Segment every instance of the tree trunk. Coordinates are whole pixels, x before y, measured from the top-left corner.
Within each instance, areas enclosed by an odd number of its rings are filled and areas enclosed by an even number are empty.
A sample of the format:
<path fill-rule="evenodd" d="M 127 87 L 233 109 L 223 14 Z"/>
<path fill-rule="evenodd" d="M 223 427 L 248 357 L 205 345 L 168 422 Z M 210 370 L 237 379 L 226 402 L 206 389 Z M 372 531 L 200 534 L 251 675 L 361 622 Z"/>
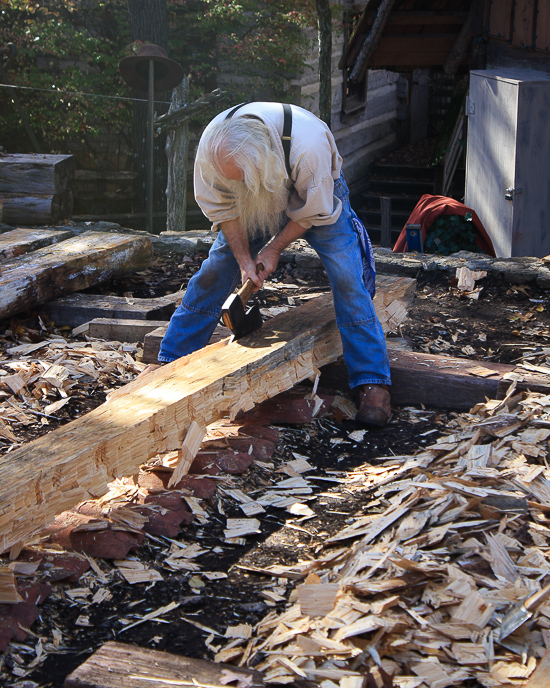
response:
<path fill-rule="evenodd" d="M 185 219 L 187 195 L 187 164 L 189 137 L 188 119 L 174 130 L 169 132 L 166 150 L 168 161 L 168 183 L 166 192 L 167 198 L 167 231 L 185 231 L 186 227 Z M 187 104 L 189 91 L 187 78 L 184 78 L 180 85 L 173 90 L 169 113 L 179 109 Z"/>
<path fill-rule="evenodd" d="M 166 0 L 128 0 L 132 40 L 159 45 L 168 52 L 168 32 Z M 146 207 L 147 174 L 146 170 L 147 118 L 147 92 L 134 91 L 134 97 L 142 98 L 144 102 L 135 102 L 133 108 L 132 144 L 134 169 L 138 174 L 135 211 L 144 211 Z M 166 135 L 155 137 L 154 146 L 153 202 L 155 210 L 165 210 L 166 204 L 167 161 L 165 155 Z M 166 113 L 169 105 L 157 103 L 157 101 L 170 101 L 171 92 L 156 92 L 155 97 L 155 109 L 157 116 Z M 164 227 L 159 227 L 159 231 Z"/>
<path fill-rule="evenodd" d="M 332 50 L 332 18 L 331 13 L 330 0 L 316 0 L 316 5 L 318 17 L 319 64 L 319 116 L 330 128 L 331 122 L 332 91 L 331 80 L 332 70 L 331 66 Z"/>

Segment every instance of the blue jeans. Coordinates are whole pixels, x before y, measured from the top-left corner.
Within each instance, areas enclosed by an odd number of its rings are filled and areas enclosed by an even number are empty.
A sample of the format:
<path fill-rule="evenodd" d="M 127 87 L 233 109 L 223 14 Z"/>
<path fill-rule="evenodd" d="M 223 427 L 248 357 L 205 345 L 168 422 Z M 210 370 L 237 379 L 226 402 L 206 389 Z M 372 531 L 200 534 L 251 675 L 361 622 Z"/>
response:
<path fill-rule="evenodd" d="M 327 273 L 333 294 L 337 324 L 342 340 L 344 357 L 348 370 L 350 388 L 366 384 L 391 384 L 389 362 L 384 335 L 363 277 L 363 267 L 359 240 L 351 222 L 353 212 L 350 207 L 348 189 L 343 177 L 334 184 L 334 193 L 342 201 L 342 213 L 333 225 L 311 227 L 303 236 L 318 254 Z M 190 281 L 181 304 L 171 318 L 166 334 L 162 341 L 158 358 L 159 362 L 170 362 L 205 346 L 208 342 L 220 318 L 222 305 L 240 281 L 240 269 L 221 230 L 205 261 Z M 250 241 L 251 256 L 256 256 L 265 243 L 265 239 Z"/>

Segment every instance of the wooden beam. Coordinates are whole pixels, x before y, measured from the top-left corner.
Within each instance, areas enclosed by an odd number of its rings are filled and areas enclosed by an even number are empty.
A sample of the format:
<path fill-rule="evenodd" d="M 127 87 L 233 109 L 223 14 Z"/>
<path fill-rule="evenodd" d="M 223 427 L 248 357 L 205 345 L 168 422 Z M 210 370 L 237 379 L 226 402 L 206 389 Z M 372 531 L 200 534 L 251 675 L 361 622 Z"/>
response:
<path fill-rule="evenodd" d="M 329 293 L 273 318 L 254 334 L 236 341 L 226 340 L 213 344 L 160 368 L 113 393 L 108 402 L 80 418 L 0 458 L 0 551 L 4 551 L 35 536 L 61 512 L 90 497 L 98 497 L 107 490 L 107 484 L 115 478 L 134 474 L 145 461 L 156 454 L 180 448 L 191 423 L 195 421 L 205 426 L 227 415 L 232 417 L 316 374 L 320 366 L 336 360 L 342 351 L 341 339 L 336 325 L 332 297 Z M 399 291 L 409 293 L 415 282 L 408 278 L 385 277 L 388 294 L 381 288 L 379 302 L 390 301 L 386 308 L 388 316 L 380 319 L 386 324 L 396 317 L 395 301 Z"/>
<path fill-rule="evenodd" d="M 31 195 L 52 195 L 61 193 L 67 189 L 74 176 L 75 166 L 75 158 L 71 155 L 14 154 L 0 156 L 0 192 L 17 193 L 25 192 Z"/>
<path fill-rule="evenodd" d="M 74 327 L 91 321 L 96 318 L 135 320 L 150 321 L 168 321 L 177 305 L 182 293 L 177 293 L 155 298 L 131 298 L 103 295 L 77 293 L 67 295 L 48 303 L 43 307 L 57 327 L 67 326 Z"/>
<path fill-rule="evenodd" d="M 408 308 L 412 302 L 415 289 L 415 281 L 403 283 L 379 274 L 376 279 L 377 293 L 374 299 L 374 304 L 378 315 L 381 320 L 382 326 L 385 332 L 393 329 L 402 319 L 402 312 Z M 167 323 L 145 335 L 143 355 L 142 359 L 144 363 L 157 363 L 158 354 L 162 340 L 166 334 Z M 396 312 L 400 318 L 399 322 L 395 322 Z M 395 310 L 388 309 L 393 302 Z"/>
<path fill-rule="evenodd" d="M 145 336 L 150 332 L 156 329 L 167 325 L 166 321 L 153 320 L 114 318 L 95 318 L 88 323 L 88 327 L 87 334 L 92 337 L 105 340 L 131 343 L 136 342 L 142 342 Z"/>
<path fill-rule="evenodd" d="M 142 268 L 147 265 L 152 254 L 152 242 L 147 236 L 90 232 L 50 247 L 41 248 L 29 254 L 19 256 L 3 263 L 0 278 L 0 318 L 4 318 L 44 303 L 63 294 L 84 289 L 123 273 Z"/>
<path fill-rule="evenodd" d="M 72 214 L 73 202 L 73 196 L 70 188 L 60 193 L 51 195 L 46 194 L 42 195 L 27 193 L 0 193 L 0 197 L 3 202 L 3 222 L 12 225 L 28 224 L 33 225 L 54 225 L 62 220 L 69 220 Z"/>
<path fill-rule="evenodd" d="M 0 234 L 0 262 L 4 261 L 40 248 L 61 242 L 74 236 L 72 231 L 47 229 L 21 229 L 17 228 Z"/>
<path fill-rule="evenodd" d="M 237 680 L 239 685 L 257 688 L 264 685 L 262 674 L 251 669 L 246 669 L 233 665 L 226 665 L 210 661 L 196 659 L 150 649 L 110 641 L 100 648 L 66 678 L 63 688 L 136 688 L 170 686 L 176 686 L 180 688 L 199 688 L 204 685 L 213 688 L 226 688 Z"/>

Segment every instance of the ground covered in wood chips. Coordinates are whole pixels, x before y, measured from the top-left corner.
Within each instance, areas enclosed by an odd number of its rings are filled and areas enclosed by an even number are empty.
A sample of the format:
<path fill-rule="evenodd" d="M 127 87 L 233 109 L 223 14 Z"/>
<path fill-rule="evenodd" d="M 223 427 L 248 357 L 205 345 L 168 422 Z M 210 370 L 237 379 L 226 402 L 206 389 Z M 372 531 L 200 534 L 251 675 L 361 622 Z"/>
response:
<path fill-rule="evenodd" d="M 506 405 L 481 405 L 473 415 L 420 408 L 396 408 L 391 423 L 384 429 L 366 431 L 333 407 L 307 423 L 278 425 L 280 436 L 274 456 L 253 463 L 244 475 L 218 475 L 216 497 L 201 501 L 193 522 L 183 526 L 178 537 L 149 536 L 122 562 L 94 558 L 78 582 L 55 582 L 26 638 L 12 644 L 1 658 L 0 684 L 20 688 L 62 687 L 66 675 L 106 641 L 112 639 L 196 657 L 215 658 L 261 669 L 276 683 L 311 680 L 326 687 L 358 688 L 368 668 L 376 685 L 383 685 L 384 671 L 395 675 L 394 685 L 404 688 L 523 685 L 550 644 L 550 608 L 543 605 L 533 620 L 507 638 L 499 639 L 499 626 L 512 604 L 547 583 L 550 488 L 547 475 L 548 399 L 511 394 Z M 108 391 L 130 381 L 141 368 L 139 346 L 93 341 L 54 329 L 38 313 L 30 313 L 0 325 L 0 452 L 5 453 L 102 403 Z M 523 362 L 545 368 L 550 362 L 550 323 L 547 293 L 531 285 L 513 285 L 487 277 L 469 291 L 460 291 L 450 277 L 421 274 L 409 319 L 394 334 L 405 338 L 415 350 L 499 362 Z M 203 256 L 176 264 L 158 259 L 146 270 L 95 292 L 141 297 L 160 296 L 184 286 Z M 328 288 L 324 276 L 283 265 L 256 299 L 264 309 L 295 306 L 300 296 Z M 247 518 L 243 535 L 228 534 L 228 520 Z M 124 501 L 125 487 L 112 499 Z"/>

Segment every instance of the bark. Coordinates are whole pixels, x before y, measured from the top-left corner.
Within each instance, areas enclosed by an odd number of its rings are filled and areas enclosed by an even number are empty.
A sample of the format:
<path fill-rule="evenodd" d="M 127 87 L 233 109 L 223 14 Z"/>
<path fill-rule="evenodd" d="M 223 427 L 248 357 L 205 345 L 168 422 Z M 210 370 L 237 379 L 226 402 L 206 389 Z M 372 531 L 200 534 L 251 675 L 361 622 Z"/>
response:
<path fill-rule="evenodd" d="M 332 18 L 331 13 L 330 0 L 316 0 L 316 5 L 318 17 L 319 62 L 319 116 L 330 128 L 331 124 L 332 94 L 331 78 L 332 72 L 331 64 L 332 52 Z"/>

